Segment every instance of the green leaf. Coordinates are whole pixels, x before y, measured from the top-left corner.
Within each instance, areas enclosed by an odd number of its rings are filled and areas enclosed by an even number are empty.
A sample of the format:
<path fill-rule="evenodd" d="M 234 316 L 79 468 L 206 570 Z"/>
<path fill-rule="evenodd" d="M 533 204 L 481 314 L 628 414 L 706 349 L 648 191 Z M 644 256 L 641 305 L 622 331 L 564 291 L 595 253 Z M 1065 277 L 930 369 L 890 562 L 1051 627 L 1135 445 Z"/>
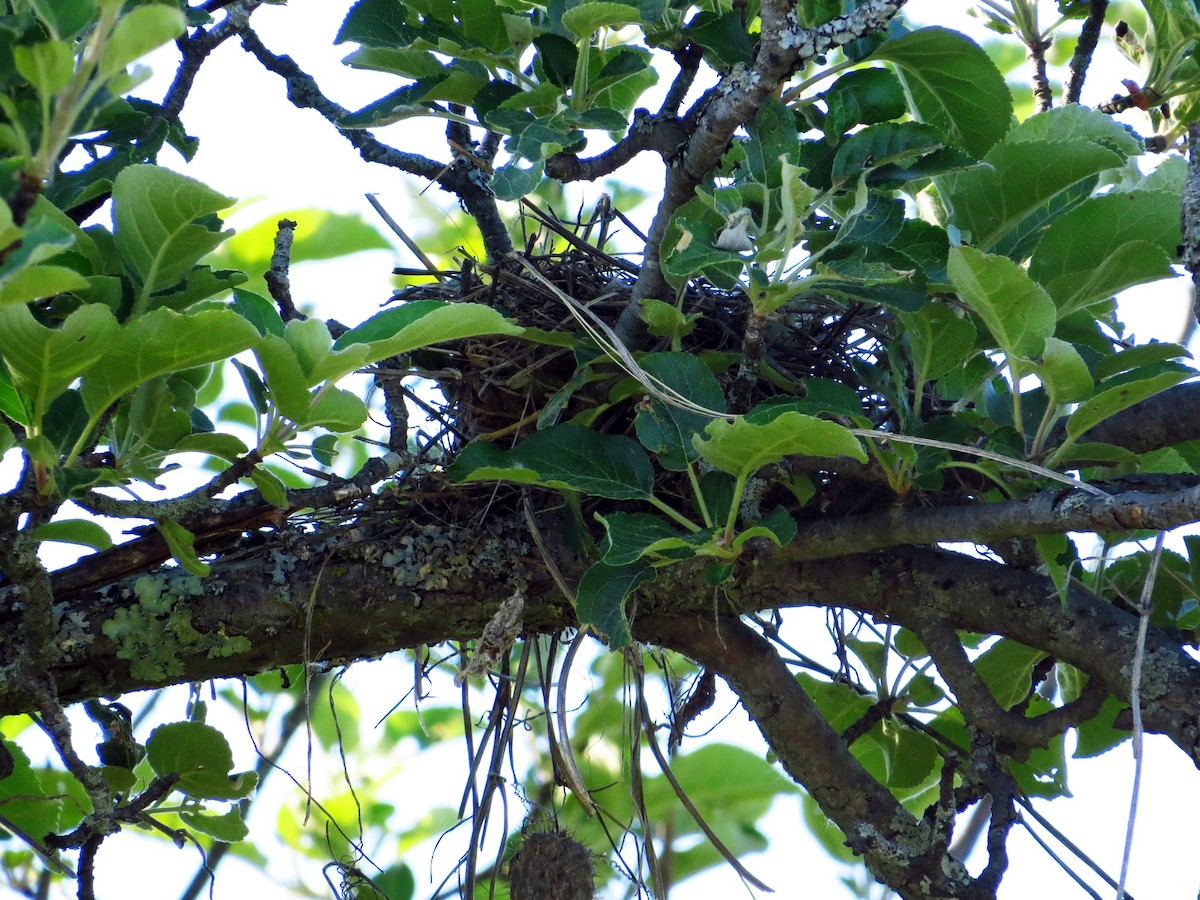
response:
<path fill-rule="evenodd" d="M 221 309 L 182 314 L 166 309 L 158 309 L 132 321 L 113 337 L 108 350 L 84 375 L 81 392 L 87 411 L 95 419 L 129 390 L 156 376 L 226 359 L 255 345 L 260 339 L 253 325 L 234 312 Z"/>
<path fill-rule="evenodd" d="M 1126 159 L 1142 154 L 1144 150 L 1141 140 L 1125 125 L 1114 117 L 1089 107 L 1076 104 L 1066 104 L 1028 117 L 1013 128 L 1004 139 L 1006 143 L 1056 141 L 1087 142 L 1107 147 Z"/>
<path fill-rule="evenodd" d="M 321 369 L 321 378 L 335 380 L 361 366 L 437 343 L 482 335 L 520 335 L 524 329 L 504 318 L 497 310 L 477 303 L 444 303 L 436 301 L 416 301 L 379 313 L 339 337 L 332 347 L 338 352 L 357 344 L 367 345 L 361 361 L 348 368 Z"/>
<path fill-rule="evenodd" d="M 656 455 L 661 465 L 672 471 L 683 471 L 698 456 L 691 439 L 706 427 L 711 419 L 698 413 L 689 412 L 655 398 L 639 405 L 635 421 L 635 430 L 641 444 Z M 659 353 L 646 355 L 639 361 L 644 370 L 671 389 L 701 407 L 722 412 L 725 408 L 724 394 L 712 372 L 696 355 L 688 353 Z"/>
<path fill-rule="evenodd" d="M 606 0 L 591 0 L 567 10 L 562 14 L 561 24 L 578 39 L 589 40 L 592 34 L 601 28 L 612 27 L 639 22 L 641 18 L 639 10 L 635 7 Z"/>
<path fill-rule="evenodd" d="M 326 388 L 319 391 L 309 409 L 305 420 L 295 422 L 301 428 L 322 427 L 332 432 L 341 433 L 353 432 L 362 426 L 368 415 L 367 407 L 361 399 L 349 391 L 337 388 Z"/>
<path fill-rule="evenodd" d="M 180 812 L 180 818 L 186 826 L 226 843 L 235 843 L 245 838 L 248 834 L 248 828 L 243 820 L 241 810 L 235 807 L 223 815 L 207 815 L 186 811 Z"/>
<path fill-rule="evenodd" d="M 1029 647 L 1009 639 L 1001 639 L 981 655 L 974 663 L 980 676 L 990 689 L 1002 709 L 1009 710 L 1028 696 L 1032 686 L 1032 672 L 1035 665 L 1048 655 L 1042 650 Z"/>
<path fill-rule="evenodd" d="M 647 326 L 649 333 L 654 336 L 681 339 L 692 332 L 701 317 L 700 313 L 684 314 L 672 304 L 650 298 L 642 300 L 640 316 Z"/>
<path fill-rule="evenodd" d="M 29 402 L 36 422 L 40 422 L 53 399 L 60 394 L 84 371 L 111 349 L 120 325 L 110 311 L 102 305 L 88 304 L 73 311 L 56 330 L 40 324 L 26 305 L 0 307 L 0 353 L 11 376 L 13 385 Z"/>
<path fill-rule="evenodd" d="M 633 441 L 622 436 L 595 432 L 580 426 L 567 423 L 538 432 L 510 451 L 503 451 L 484 441 L 474 440 L 461 452 L 447 470 L 455 481 L 503 480 L 580 491 L 589 495 L 621 500 L 650 498 L 653 488 L 653 468 L 644 451 Z"/>
<path fill-rule="evenodd" d="M 1093 392 L 1094 382 L 1086 363 L 1074 346 L 1057 338 L 1050 337 L 1046 339 L 1041 360 L 1035 371 L 1040 378 L 1051 403 L 1060 405 L 1085 400 Z"/>
<path fill-rule="evenodd" d="M 230 801 L 244 799 L 252 793 L 257 784 L 257 775 L 252 771 L 243 772 L 236 775 L 230 775 L 217 770 L 201 769 L 182 774 L 175 787 L 193 798 Z"/>
<path fill-rule="evenodd" d="M 1091 719 L 1077 726 L 1076 747 L 1072 757 L 1080 759 L 1090 758 L 1104 753 L 1118 745 L 1131 736 L 1131 731 L 1116 729 L 1115 722 L 1117 717 L 1128 708 L 1128 704 L 1110 694 L 1104 701 L 1098 714 Z"/>
<path fill-rule="evenodd" d="M 234 298 L 230 305 L 231 309 L 252 323 L 262 337 L 272 334 L 282 338 L 284 334 L 284 323 L 273 303 L 260 295 L 240 288 L 235 288 L 233 292 Z"/>
<path fill-rule="evenodd" d="M 755 45 L 742 21 L 741 13 L 737 10 L 730 10 L 719 15 L 709 11 L 702 11 L 694 16 L 682 33 L 684 38 L 707 51 L 705 58 L 727 68 L 739 63 L 749 65 L 753 60 Z"/>
<path fill-rule="evenodd" d="M 139 298 L 135 303 L 135 314 L 145 308 L 150 294 L 171 287 L 183 278 L 198 261 L 232 233 L 216 231 L 199 221 L 233 204 L 233 199 L 214 191 L 196 180 L 155 165 L 132 165 L 122 170 L 113 185 L 113 194 L 116 247 L 124 263 L 140 284 Z M 161 9 L 165 7 L 142 7 L 138 10 Z"/>
<path fill-rule="evenodd" d="M 0 278 L 0 306 L 23 304 L 65 293 L 86 290 L 89 286 L 89 281 L 73 269 L 55 265 L 32 265 Z"/>
<path fill-rule="evenodd" d="M 1029 274 L 1045 287 L 1058 306 L 1060 319 L 1095 301 L 1107 299 L 1128 287 L 1172 276 L 1171 257 L 1179 240 L 1180 202 L 1178 192 L 1138 190 L 1127 192 L 1114 192 L 1092 198 L 1060 216 L 1045 230 L 1030 261 Z"/>
<path fill-rule="evenodd" d="M 30 0 L 30 4 L 38 16 L 45 24 L 55 38 L 62 40 L 71 40 L 93 21 L 96 11 L 95 0 Z"/>
<path fill-rule="evenodd" d="M 868 126 L 847 138 L 836 153 L 831 173 L 835 184 L 858 176 L 868 169 L 889 166 L 904 167 L 921 158 L 946 147 L 946 139 L 935 127 L 916 122 L 886 122 Z"/>
<path fill-rule="evenodd" d="M 953 213 L 953 222 L 975 247 L 991 250 L 1028 216 L 1080 181 L 1122 164 L 1122 157 L 1105 145 L 1061 140 L 1013 141 L 1007 139 L 991 150 L 979 165 L 959 174 L 946 176 L 943 195 Z"/>
<path fill-rule="evenodd" d="M 775 508 L 766 518 L 750 523 L 747 528 L 736 535 L 730 547 L 736 551 L 741 549 L 745 543 L 754 538 L 766 538 L 781 547 L 791 542 L 797 532 L 796 522 L 783 506 Z"/>
<path fill-rule="evenodd" d="M 742 418 L 734 421 L 716 420 L 710 423 L 706 430 L 709 440 L 693 437 L 694 445 L 702 457 L 717 468 L 741 478 L 746 478 L 766 465 L 780 461 L 790 455 L 833 457 L 845 455 L 866 463 L 867 457 L 858 440 L 841 425 L 796 412 L 785 412 L 766 424 L 759 425 Z"/>
<path fill-rule="evenodd" d="M 146 741 L 147 760 L 157 776 L 164 776 L 172 774 L 184 775 L 194 772 L 213 772 L 228 776 L 233 767 L 233 758 L 228 742 L 222 733 L 210 725 L 191 721 L 183 721 L 157 726 Z"/>
<path fill-rule="evenodd" d="M 47 101 L 66 87 L 75 72 L 75 64 L 74 55 L 69 45 L 60 41 L 50 41 L 42 43 L 29 45 L 18 45 L 12 49 L 13 59 L 17 69 L 36 89 L 41 96 Z"/>
<path fill-rule="evenodd" d="M 916 118 L 937 127 L 955 143 L 977 158 L 983 156 L 1009 130 L 1012 113 L 1012 98 L 1003 76 L 984 50 L 964 35 L 941 27 L 927 27 L 887 42 L 875 51 L 873 58 L 891 61 L 899 67 L 899 75 Z"/>
<path fill-rule="evenodd" d="M 28 757 L 20 746 L 6 739 L 0 739 L 0 744 L 11 755 L 13 763 L 11 774 L 4 778 L 0 778 L 0 814 L 35 840 L 43 840 L 47 834 L 57 833 L 63 808 L 63 799 L 48 797 Z M 4 829 L 0 826 L 0 835 L 7 835 Z"/>
<path fill-rule="evenodd" d="M 251 480 L 257 488 L 264 500 L 271 505 L 281 509 L 287 509 L 289 505 L 286 487 L 280 479 L 267 469 L 261 466 L 257 466 L 250 473 Z"/>
<path fill-rule="evenodd" d="M 884 68 L 866 68 L 852 71 L 838 78 L 823 95 L 828 110 L 825 121 L 826 135 L 840 134 L 859 124 L 867 125 L 899 118 L 906 112 L 904 89 L 896 75 Z"/>
<path fill-rule="evenodd" d="M 1091 428 L 1108 418 L 1191 377 L 1194 372 L 1186 371 L 1167 371 L 1146 379 L 1130 381 L 1101 391 L 1080 405 L 1067 421 L 1067 435 L 1073 439 L 1085 433 Z"/>
<path fill-rule="evenodd" d="M 173 557 L 187 572 L 200 577 L 208 576 L 211 566 L 200 559 L 195 550 L 195 535 L 190 531 L 171 519 L 161 519 L 156 522 L 157 530 L 165 539 Z"/>
<path fill-rule="evenodd" d="M 112 540 L 107 531 L 94 521 L 79 519 L 64 519 L 43 524 L 36 529 L 34 538 L 43 543 L 48 541 L 84 545 L 100 551 L 109 549 L 112 545 Z"/>
<path fill-rule="evenodd" d="M 103 46 L 99 60 L 98 73 L 102 78 L 107 78 L 124 70 L 126 66 L 144 56 L 160 46 L 180 36 L 185 30 L 186 20 L 182 12 L 176 8 L 159 4 L 138 6 L 124 14 Z"/>
<path fill-rule="evenodd" d="M 905 336 L 909 343 L 914 368 L 922 381 L 933 379 L 959 368 L 976 353 L 975 342 L 977 332 L 970 318 L 940 303 L 928 303 L 916 313 L 901 314 Z"/>
<path fill-rule="evenodd" d="M 695 548 L 711 541 L 716 531 L 711 529 L 692 534 L 685 535 L 674 526 L 657 516 L 641 513 L 630 514 L 617 512 L 597 517 L 605 529 L 605 537 L 601 544 L 600 551 L 602 561 L 611 566 L 622 566 L 631 564 L 645 556 L 652 555 L 676 559 L 690 558 L 695 555 Z"/>
<path fill-rule="evenodd" d="M 999 347 L 1010 357 L 1030 359 L 1041 354 L 1047 338 L 1054 334 L 1057 312 L 1053 302 L 1043 289 L 1033 281 L 1021 267 L 1007 258 L 984 253 L 968 247 L 951 248 L 948 264 L 949 275 L 962 300 L 976 312 L 992 334 Z"/>
<path fill-rule="evenodd" d="M 654 579 L 654 569 L 645 563 L 638 563 L 622 566 L 611 566 L 604 563 L 596 563 L 586 571 L 580 580 L 576 596 L 576 614 L 582 626 L 590 628 L 605 637 L 610 648 L 617 649 L 628 646 L 632 639 L 625 613 L 624 604 L 626 597 L 641 584 Z"/>

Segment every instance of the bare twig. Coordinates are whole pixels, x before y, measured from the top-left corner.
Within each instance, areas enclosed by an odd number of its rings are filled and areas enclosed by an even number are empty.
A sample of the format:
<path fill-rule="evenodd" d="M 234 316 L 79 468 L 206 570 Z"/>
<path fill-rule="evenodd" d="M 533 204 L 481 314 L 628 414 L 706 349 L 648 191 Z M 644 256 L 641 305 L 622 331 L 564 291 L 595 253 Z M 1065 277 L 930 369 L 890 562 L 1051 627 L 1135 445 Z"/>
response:
<path fill-rule="evenodd" d="M 306 317 L 295 308 L 291 293 L 289 272 L 292 246 L 297 225 L 293 220 L 283 218 L 278 220 L 273 252 L 269 268 L 264 277 L 269 292 L 279 308 L 281 317 L 285 322 Z"/>
<path fill-rule="evenodd" d="M 1083 86 L 1103 25 L 1110 0 L 1090 0 L 1088 15 L 1083 24 L 1078 42 L 1069 65 L 1070 73 L 1066 89 L 1065 99 L 1067 103 L 1079 103 Z"/>

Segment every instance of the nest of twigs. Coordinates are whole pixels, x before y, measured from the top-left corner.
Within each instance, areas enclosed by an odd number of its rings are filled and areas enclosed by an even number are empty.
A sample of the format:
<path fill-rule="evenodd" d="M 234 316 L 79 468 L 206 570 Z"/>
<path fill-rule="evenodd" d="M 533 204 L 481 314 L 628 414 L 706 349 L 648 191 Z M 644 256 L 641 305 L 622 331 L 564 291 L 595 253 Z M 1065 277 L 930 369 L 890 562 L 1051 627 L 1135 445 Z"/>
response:
<path fill-rule="evenodd" d="M 506 446 L 547 423 L 545 409 L 575 375 L 588 354 L 524 340 L 487 338 L 459 342 L 413 355 L 412 367 L 438 382 L 449 403 L 444 415 L 459 439 L 483 437 Z M 764 323 L 765 350 L 750 398 L 752 404 L 773 396 L 804 396 L 808 379 L 829 379 L 852 387 L 860 397 L 863 413 L 878 427 L 886 427 L 892 408 L 874 382 L 873 373 L 882 366 L 894 330 L 892 314 L 884 308 L 811 293 L 790 302 Z M 588 241 L 594 222 L 565 223 L 538 211 L 540 232 L 527 241 L 525 259 L 549 282 L 610 324 L 630 302 L 638 266 L 606 249 L 607 231 L 594 243 Z M 460 271 L 436 283 L 414 286 L 398 292 L 395 299 L 486 303 L 521 325 L 550 333 L 581 334 L 581 326 L 559 298 L 517 265 L 491 268 L 467 259 Z M 698 277 L 687 284 L 678 299 L 683 314 L 700 313 L 695 329 L 682 339 L 682 351 L 707 357 L 720 383 L 728 390 L 737 373 L 744 346 L 751 304 L 742 289 L 723 290 Z M 553 410 L 553 422 L 563 421 L 605 400 L 614 381 L 622 375 L 612 360 L 592 362 L 595 370 L 612 369 L 613 379 L 597 379 L 573 390 L 568 401 Z M 628 430 L 633 415 L 614 410 L 594 426 L 617 432 Z M 669 350 L 669 340 L 653 339 L 647 350 Z"/>

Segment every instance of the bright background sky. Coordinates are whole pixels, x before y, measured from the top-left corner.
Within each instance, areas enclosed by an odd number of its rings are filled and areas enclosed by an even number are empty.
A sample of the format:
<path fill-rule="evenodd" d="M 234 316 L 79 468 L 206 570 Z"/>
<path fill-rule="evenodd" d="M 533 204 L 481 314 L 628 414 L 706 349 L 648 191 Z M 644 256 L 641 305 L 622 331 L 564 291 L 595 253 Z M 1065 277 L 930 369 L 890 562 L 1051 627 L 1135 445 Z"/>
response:
<path fill-rule="evenodd" d="M 410 201 L 424 185 L 394 171 L 362 162 L 355 151 L 315 112 L 294 110 L 285 100 L 281 81 L 260 67 L 231 40 L 204 65 L 183 116 L 188 130 L 202 139 L 195 161 L 183 170 L 221 192 L 255 203 L 229 217 L 231 226 L 244 227 L 279 212 L 312 207 L 360 214 L 368 221 L 377 221 L 362 195 L 372 191 L 412 233 L 421 230 Z M 1166 740 L 1149 740 L 1129 890 L 1140 898 L 1193 898 L 1200 886 L 1192 821 L 1200 799 L 1200 778 L 1187 759 Z M 293 56 L 336 102 L 354 110 L 396 88 L 398 79 L 383 74 L 347 70 L 339 61 L 352 47 L 331 45 L 348 2 L 291 0 L 286 7 L 266 6 L 255 12 L 251 22 L 270 49 Z M 1075 796 L 1038 808 L 1114 877 L 1119 872 L 1133 768 L 1129 743 L 1095 760 L 1071 761 L 1070 784 Z M 293 296 L 320 314 L 352 323 L 373 314 L 392 290 L 391 267 L 419 264 L 397 241 L 397 252 L 375 251 L 332 262 L 297 265 L 292 272 Z M 770 851 L 743 861 L 782 898 L 845 896 L 837 881 L 844 872 L 804 832 L 795 798 L 778 802 L 763 825 L 774 841 Z M 100 896 L 177 897 L 199 863 L 196 852 L 123 834 L 106 842 L 98 857 L 97 885 Z M 395 802 L 415 819 L 432 803 L 457 803 L 465 770 L 458 746 L 439 758 L 411 762 L 390 758 L 380 768 L 400 771 L 393 790 Z M 1009 840 L 1010 868 L 999 893 L 1001 900 L 1035 897 L 1073 898 L 1087 896 L 1017 827 Z M 361 705 L 363 723 L 376 722 L 411 684 L 410 669 L 398 659 L 354 668 L 346 680 Z M 1186 320 L 1188 305 L 1180 284 L 1143 288 L 1129 304 L 1137 335 L 1177 339 Z M 233 859 L 224 861 L 217 880 L 216 898 L 256 896 L 260 900 L 288 896 Z M 408 121 L 377 132 L 383 142 L 445 158 L 442 127 Z M 980 36 L 979 23 L 963 14 L 969 4 L 911 0 L 906 13 L 915 22 L 943 24 Z M 730 869 L 718 868 L 671 892 L 679 900 L 749 896 Z M 453 865 L 459 852 L 456 842 L 437 851 L 431 871 L 427 846 L 408 858 L 418 878 L 418 897 L 426 897 Z M 1092 70 L 1084 100 L 1094 105 L 1121 90 L 1115 60 L 1106 59 Z M 274 799 L 286 788 L 284 779 L 274 775 L 251 817 L 252 837 L 274 832 Z M 763 744 L 740 710 L 735 710 L 717 736 L 761 749 Z M 175 68 L 169 48 L 151 59 L 157 78 L 137 93 L 160 98 Z M 622 174 L 643 185 L 661 184 L 661 164 L 645 155 L 645 164 Z M 576 186 L 572 208 L 598 198 L 601 187 Z M 252 768 L 255 758 L 247 743 L 235 747 L 239 768 Z M 295 774 L 303 773 L 302 741 L 285 762 Z M 168 719 L 182 716 L 181 700 L 161 704 Z M 225 730 L 234 738 L 245 730 L 235 718 Z M 426 195 L 446 204 L 450 198 L 434 189 Z M 1045 4 L 1045 22 L 1053 21 L 1053 3 Z M 984 862 L 978 852 L 969 862 L 976 871 Z M 81 727 L 80 745 L 87 748 L 91 739 Z M 295 860 L 283 853 L 279 865 L 291 867 Z M 577 668 L 581 692 L 587 674 Z"/>

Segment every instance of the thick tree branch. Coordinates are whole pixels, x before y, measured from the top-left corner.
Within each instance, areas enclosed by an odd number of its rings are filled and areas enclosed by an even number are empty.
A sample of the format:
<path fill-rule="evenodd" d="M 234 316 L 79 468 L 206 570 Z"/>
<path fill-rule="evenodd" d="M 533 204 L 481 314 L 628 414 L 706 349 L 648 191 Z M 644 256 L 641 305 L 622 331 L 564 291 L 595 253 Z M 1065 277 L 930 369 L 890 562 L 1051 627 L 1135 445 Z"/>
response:
<path fill-rule="evenodd" d="M 1113 444 L 1136 453 L 1142 453 L 1191 440 L 1200 439 L 1200 382 L 1190 382 L 1169 389 L 1116 414 L 1097 425 L 1080 437 L 1081 441 Z"/>
<path fill-rule="evenodd" d="M 654 642 L 677 649 L 726 679 L 790 775 L 807 789 L 826 814 L 847 834 L 849 847 L 862 854 L 874 874 L 904 897 L 981 898 L 995 895 L 977 889 L 961 863 L 940 850 L 933 829 L 903 808 L 893 794 L 868 774 L 820 712 L 768 641 L 739 620 L 726 618 L 714 623 L 710 617 L 671 618 L 646 627 Z"/>
<path fill-rule="evenodd" d="M 948 507 L 895 508 L 883 513 L 832 518 L 801 526 L 790 554 L 799 559 L 822 559 L 906 544 L 920 545 L 946 541 L 965 541 L 987 544 L 1013 537 L 1082 531 L 1166 530 L 1200 520 L 1200 486 L 1158 494 L 1145 491 L 1125 491 L 1103 499 L 1082 492 L 1044 491 L 1023 500 Z"/>

